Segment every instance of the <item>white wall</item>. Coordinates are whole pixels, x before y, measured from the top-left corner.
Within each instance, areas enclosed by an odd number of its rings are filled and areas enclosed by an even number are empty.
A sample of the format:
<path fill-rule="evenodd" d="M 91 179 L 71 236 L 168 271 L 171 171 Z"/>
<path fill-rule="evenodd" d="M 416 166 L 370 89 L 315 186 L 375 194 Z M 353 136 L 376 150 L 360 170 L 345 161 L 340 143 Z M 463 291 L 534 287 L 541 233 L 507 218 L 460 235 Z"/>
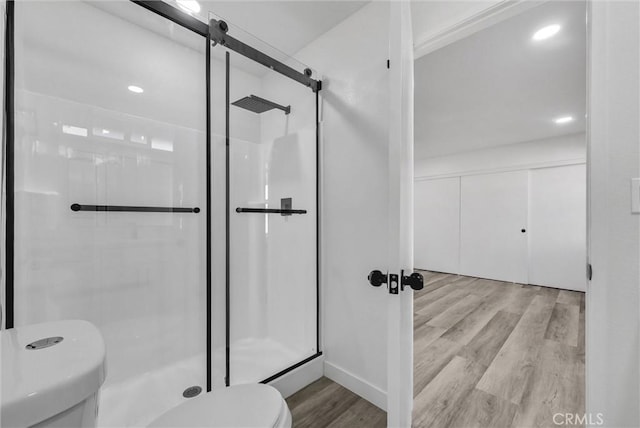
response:
<path fill-rule="evenodd" d="M 606 427 L 640 427 L 640 340 L 639 336 L 640 316 L 640 216 L 630 213 L 630 178 L 640 176 L 640 132 L 638 119 L 640 115 L 640 28 L 640 4 L 636 2 L 610 1 L 603 2 L 593 1 L 590 8 L 591 35 L 590 76 L 590 150 L 589 157 L 590 261 L 593 267 L 593 278 L 588 287 L 586 307 L 587 325 L 586 351 L 587 411 L 593 413 L 602 412 Z"/>
<path fill-rule="evenodd" d="M 322 161 L 324 165 L 322 183 L 322 264 L 321 273 L 323 349 L 326 357 L 324 374 L 340 382 L 381 407 L 386 407 L 387 371 L 387 332 L 386 315 L 378 309 L 387 307 L 388 294 L 367 284 L 367 274 L 374 269 L 385 269 L 388 259 L 384 238 L 379 245 L 370 245 L 372 233 L 380 232 L 383 238 L 387 232 L 380 228 L 389 222 L 386 202 L 376 205 L 377 201 L 387 201 L 388 177 L 388 102 L 380 102 L 388 97 L 388 47 L 389 5 L 383 2 L 372 2 L 319 38 L 297 54 L 298 59 L 317 68 L 323 75 L 322 104 Z M 366 183 L 359 177 L 368 177 Z"/>
<path fill-rule="evenodd" d="M 586 162 L 586 137 L 584 133 L 580 133 L 558 137 L 506 145 L 480 150 L 471 151 L 445 156 L 415 160 L 415 178 L 432 178 L 492 172 L 497 172 L 581 163 Z"/>

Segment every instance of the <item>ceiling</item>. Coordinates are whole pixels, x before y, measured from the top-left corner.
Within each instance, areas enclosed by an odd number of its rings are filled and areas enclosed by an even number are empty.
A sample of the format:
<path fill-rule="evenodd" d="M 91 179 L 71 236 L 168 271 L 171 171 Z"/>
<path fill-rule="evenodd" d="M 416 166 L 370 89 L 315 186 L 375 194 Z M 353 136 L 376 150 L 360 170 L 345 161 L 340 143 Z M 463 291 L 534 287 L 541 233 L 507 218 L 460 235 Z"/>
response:
<path fill-rule="evenodd" d="M 197 15 L 202 21 L 207 22 L 210 12 L 226 20 L 230 23 L 250 33 L 263 41 L 288 55 L 292 55 L 332 28 L 365 5 L 368 1 L 309 0 L 305 1 L 230 1 L 200 0 L 201 10 Z M 170 3 L 175 3 L 175 0 L 166 0 Z"/>
<path fill-rule="evenodd" d="M 420 159 L 447 155 L 501 145 L 547 138 L 585 131 L 586 79 L 586 20 L 585 2 L 548 2 L 419 58 L 415 64 L 415 159 Z M 561 25 L 561 31 L 551 39 L 533 42 L 532 35 L 542 27 L 556 23 Z M 552 120 L 562 116 L 573 116 L 575 121 L 559 126 Z"/>

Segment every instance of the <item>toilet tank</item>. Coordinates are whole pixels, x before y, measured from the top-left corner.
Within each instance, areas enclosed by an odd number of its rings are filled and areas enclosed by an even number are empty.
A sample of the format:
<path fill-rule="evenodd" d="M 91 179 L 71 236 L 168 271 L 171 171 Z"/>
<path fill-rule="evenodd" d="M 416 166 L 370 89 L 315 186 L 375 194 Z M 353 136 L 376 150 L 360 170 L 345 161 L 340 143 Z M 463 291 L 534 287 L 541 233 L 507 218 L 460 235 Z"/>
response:
<path fill-rule="evenodd" d="M 74 320 L 67 320 L 24 326 L 0 331 L 1 378 L 0 413 L 0 427 L 95 427 L 97 414 L 99 390 L 106 377 L 105 359 L 106 355 L 104 341 L 98 329 L 88 321 Z"/>

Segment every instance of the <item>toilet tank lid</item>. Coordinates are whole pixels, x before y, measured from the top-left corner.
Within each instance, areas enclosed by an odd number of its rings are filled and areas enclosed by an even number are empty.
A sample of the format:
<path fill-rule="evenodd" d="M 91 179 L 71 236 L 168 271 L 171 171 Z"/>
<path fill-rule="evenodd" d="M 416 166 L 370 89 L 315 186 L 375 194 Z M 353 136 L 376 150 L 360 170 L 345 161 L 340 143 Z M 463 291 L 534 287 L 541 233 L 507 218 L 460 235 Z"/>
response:
<path fill-rule="evenodd" d="M 279 392 L 271 386 L 260 384 L 246 384 L 217 389 L 213 391 L 191 399 L 166 412 L 151 423 L 148 428 L 170 427 L 179 428 L 204 427 L 210 428 L 233 427 L 271 427 L 275 426 L 286 403 Z"/>
<path fill-rule="evenodd" d="M 31 426 L 74 406 L 97 392 L 105 379 L 105 346 L 102 336 L 97 328 L 89 322 L 80 320 L 67 320 L 22 326 L 0 331 L 1 377 L 0 426 Z M 41 339 L 60 337 L 64 339 L 51 346 L 28 350 L 26 346 Z"/>

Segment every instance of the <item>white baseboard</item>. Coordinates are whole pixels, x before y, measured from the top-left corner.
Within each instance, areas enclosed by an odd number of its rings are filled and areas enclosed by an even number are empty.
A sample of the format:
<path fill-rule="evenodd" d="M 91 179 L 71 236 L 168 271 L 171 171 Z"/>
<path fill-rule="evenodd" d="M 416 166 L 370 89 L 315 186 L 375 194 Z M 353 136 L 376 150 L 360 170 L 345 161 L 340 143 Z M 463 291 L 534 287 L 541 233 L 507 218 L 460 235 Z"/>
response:
<path fill-rule="evenodd" d="M 386 411 L 387 403 L 387 396 L 386 392 L 351 373 L 346 370 L 327 361 L 324 361 L 324 375 L 328 378 L 346 388 L 370 402 L 381 409 Z"/>
<path fill-rule="evenodd" d="M 269 383 L 269 385 L 274 387 L 286 398 L 292 395 L 306 386 L 319 379 L 323 376 L 323 368 L 324 356 L 320 356 L 299 367 Z"/>

